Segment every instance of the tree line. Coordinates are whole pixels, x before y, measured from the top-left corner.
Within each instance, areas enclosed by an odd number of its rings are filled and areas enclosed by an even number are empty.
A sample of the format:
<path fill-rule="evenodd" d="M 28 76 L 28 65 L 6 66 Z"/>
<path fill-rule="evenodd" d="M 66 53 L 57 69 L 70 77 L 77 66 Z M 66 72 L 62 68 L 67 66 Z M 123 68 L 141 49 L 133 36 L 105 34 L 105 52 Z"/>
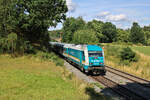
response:
<path fill-rule="evenodd" d="M 30 49 L 37 48 L 42 49 L 46 49 L 48 48 L 48 44 L 50 40 L 48 32 L 48 28 L 50 27 L 54 27 L 58 24 L 57 23 L 64 21 L 66 17 L 66 13 L 68 10 L 67 6 L 66 5 L 66 1 L 64 0 L 0 0 L 0 52 L 3 53 L 14 53 L 16 52 L 21 54 L 25 52 L 29 52 L 33 50 Z"/>
<path fill-rule="evenodd" d="M 75 17 L 70 17 L 66 19 L 63 24 L 63 28 L 60 30 L 59 30 L 58 34 L 60 33 L 64 34 L 62 36 L 62 42 L 80 44 L 97 43 L 110 43 L 115 42 L 139 44 L 146 45 L 150 45 L 150 26 L 148 26 L 140 27 L 140 26 L 137 22 L 133 22 L 132 27 L 128 29 L 124 29 L 116 28 L 116 25 L 115 25 L 110 22 L 106 22 L 95 20 L 90 21 L 88 22 L 84 21 L 82 17 L 74 18 Z"/>

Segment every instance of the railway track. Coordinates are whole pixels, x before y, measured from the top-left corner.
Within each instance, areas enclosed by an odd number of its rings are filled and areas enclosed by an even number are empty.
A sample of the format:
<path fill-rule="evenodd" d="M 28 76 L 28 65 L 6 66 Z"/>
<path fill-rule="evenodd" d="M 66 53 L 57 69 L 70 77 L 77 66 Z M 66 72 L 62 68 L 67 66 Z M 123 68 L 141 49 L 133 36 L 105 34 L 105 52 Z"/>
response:
<path fill-rule="evenodd" d="M 105 66 L 106 70 L 110 72 L 111 73 L 115 74 L 128 80 L 132 81 L 141 85 L 147 88 L 150 88 L 150 81 L 143 79 L 128 73 L 121 71 L 111 67 L 107 66 Z"/>
<path fill-rule="evenodd" d="M 105 77 L 101 76 L 91 76 L 92 78 L 99 82 L 107 87 L 111 88 L 112 90 L 124 98 L 124 100 L 147 100 L 147 99 L 141 96 L 130 90 L 126 88 L 121 85 L 120 85 L 117 83 Z"/>

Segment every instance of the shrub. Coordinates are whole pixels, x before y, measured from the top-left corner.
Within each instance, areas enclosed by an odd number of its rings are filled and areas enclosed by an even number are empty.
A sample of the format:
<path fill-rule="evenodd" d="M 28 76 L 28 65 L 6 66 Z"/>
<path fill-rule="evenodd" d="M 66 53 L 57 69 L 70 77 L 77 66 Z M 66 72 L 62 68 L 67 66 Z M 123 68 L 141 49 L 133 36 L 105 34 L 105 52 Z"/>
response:
<path fill-rule="evenodd" d="M 120 56 L 121 60 L 127 62 L 127 61 L 132 62 L 137 62 L 138 60 L 138 58 L 135 52 L 133 52 L 131 48 L 127 47 L 125 49 L 124 47 L 120 53 Z"/>
<path fill-rule="evenodd" d="M 64 62 L 63 60 L 59 58 L 56 54 L 47 52 L 38 52 L 36 56 L 36 57 L 40 57 L 40 59 L 44 60 L 53 61 L 56 65 L 57 66 L 63 66 Z"/>

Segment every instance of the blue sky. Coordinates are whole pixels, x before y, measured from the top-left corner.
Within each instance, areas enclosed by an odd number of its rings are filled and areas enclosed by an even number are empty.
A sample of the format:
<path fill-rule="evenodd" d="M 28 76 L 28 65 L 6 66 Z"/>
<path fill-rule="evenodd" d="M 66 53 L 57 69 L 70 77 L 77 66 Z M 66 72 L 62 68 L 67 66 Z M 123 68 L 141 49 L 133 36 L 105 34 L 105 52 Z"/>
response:
<path fill-rule="evenodd" d="M 99 20 L 106 22 L 107 21 L 111 22 L 117 26 L 117 27 L 121 28 L 126 29 L 131 27 L 133 22 L 135 21 L 139 23 L 142 26 L 146 25 L 150 25 L 150 0 L 65 0 L 67 1 L 67 5 L 69 9 L 69 12 L 67 13 L 67 17 L 71 17 L 71 16 L 76 18 L 77 17 L 82 16 L 85 21 L 90 21 L 94 19 Z M 61 24 L 57 24 L 59 25 L 54 29 L 59 29 L 63 26 Z"/>

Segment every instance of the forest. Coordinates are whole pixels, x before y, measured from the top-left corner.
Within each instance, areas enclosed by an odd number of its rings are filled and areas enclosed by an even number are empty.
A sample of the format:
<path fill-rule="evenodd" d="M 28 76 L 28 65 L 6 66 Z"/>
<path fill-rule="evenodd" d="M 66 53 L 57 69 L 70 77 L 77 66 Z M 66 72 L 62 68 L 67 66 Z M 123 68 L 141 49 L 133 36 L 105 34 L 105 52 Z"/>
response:
<path fill-rule="evenodd" d="M 49 34 L 53 37 L 62 37 L 62 42 L 79 44 L 104 43 L 110 43 L 114 42 L 119 43 L 136 44 L 141 45 L 150 45 L 150 26 L 146 26 L 142 27 L 137 23 L 139 22 L 133 22 L 132 27 L 127 29 L 125 29 L 117 28 L 114 24 L 110 22 L 106 22 L 95 20 L 94 20 L 87 22 L 81 17 L 76 18 L 72 17 L 69 17 L 64 21 L 62 29 L 49 32 Z"/>

